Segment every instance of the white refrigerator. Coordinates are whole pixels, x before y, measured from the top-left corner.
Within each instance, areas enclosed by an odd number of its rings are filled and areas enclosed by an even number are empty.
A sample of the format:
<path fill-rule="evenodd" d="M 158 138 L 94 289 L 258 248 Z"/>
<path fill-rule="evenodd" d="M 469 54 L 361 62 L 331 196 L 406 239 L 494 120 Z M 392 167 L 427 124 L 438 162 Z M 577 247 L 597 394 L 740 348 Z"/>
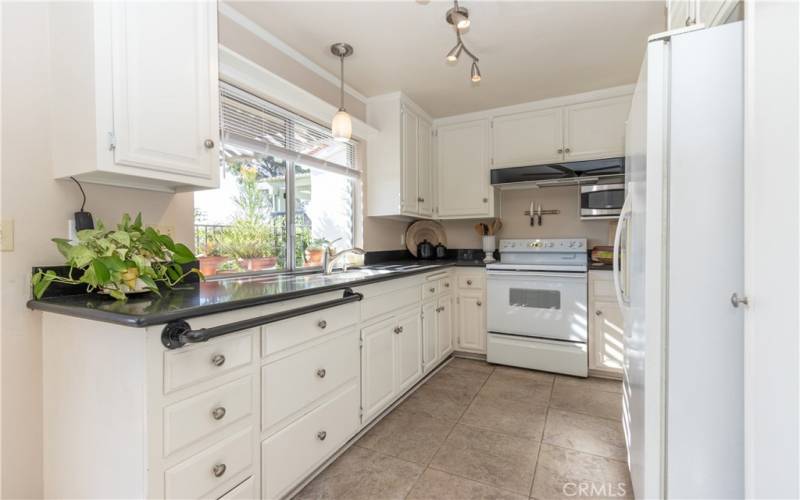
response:
<path fill-rule="evenodd" d="M 651 36 L 633 100 L 627 127 L 626 164 L 627 197 L 616 233 L 615 286 L 625 319 L 623 421 L 635 498 L 742 498 L 744 494 L 743 371 L 743 313 L 731 296 L 743 293 L 743 32 L 742 22 L 706 29 L 689 29 Z"/>

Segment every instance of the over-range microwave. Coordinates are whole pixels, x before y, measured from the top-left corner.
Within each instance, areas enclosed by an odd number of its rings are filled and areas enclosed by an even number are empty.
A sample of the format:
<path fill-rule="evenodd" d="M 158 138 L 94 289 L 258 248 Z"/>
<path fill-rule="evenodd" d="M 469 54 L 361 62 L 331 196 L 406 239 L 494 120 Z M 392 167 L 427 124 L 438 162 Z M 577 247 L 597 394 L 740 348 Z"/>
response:
<path fill-rule="evenodd" d="M 584 185 L 580 185 L 580 213 L 581 219 L 611 219 L 616 218 L 620 215 L 625 198 L 625 185 L 623 181 L 619 183 L 598 184 Z"/>

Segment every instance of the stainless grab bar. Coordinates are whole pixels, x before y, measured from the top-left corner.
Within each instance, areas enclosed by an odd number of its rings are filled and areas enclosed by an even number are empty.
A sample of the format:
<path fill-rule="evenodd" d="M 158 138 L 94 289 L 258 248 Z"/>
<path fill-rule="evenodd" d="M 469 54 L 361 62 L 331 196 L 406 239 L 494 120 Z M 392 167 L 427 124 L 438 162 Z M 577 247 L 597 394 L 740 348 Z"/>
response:
<path fill-rule="evenodd" d="M 342 298 L 332 300 L 288 310 L 213 327 L 193 330 L 185 320 L 179 320 L 168 323 L 162 330 L 161 341 L 164 346 L 169 349 L 176 349 L 182 347 L 188 343 L 195 343 L 204 342 L 216 337 L 259 326 L 334 307 L 363 299 L 363 293 L 353 292 L 351 288 L 346 288 Z"/>

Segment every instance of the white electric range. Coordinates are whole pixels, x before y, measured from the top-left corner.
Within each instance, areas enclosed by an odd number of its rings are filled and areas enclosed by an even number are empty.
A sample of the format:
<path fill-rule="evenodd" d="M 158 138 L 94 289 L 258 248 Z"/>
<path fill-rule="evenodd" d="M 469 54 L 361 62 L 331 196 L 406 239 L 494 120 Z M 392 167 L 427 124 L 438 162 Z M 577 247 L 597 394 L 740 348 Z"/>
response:
<path fill-rule="evenodd" d="M 488 319 L 487 362 L 585 377 L 588 373 L 587 326 L 587 239 L 571 239 L 502 239 L 499 244 L 500 262 L 487 265 L 487 295 Z"/>

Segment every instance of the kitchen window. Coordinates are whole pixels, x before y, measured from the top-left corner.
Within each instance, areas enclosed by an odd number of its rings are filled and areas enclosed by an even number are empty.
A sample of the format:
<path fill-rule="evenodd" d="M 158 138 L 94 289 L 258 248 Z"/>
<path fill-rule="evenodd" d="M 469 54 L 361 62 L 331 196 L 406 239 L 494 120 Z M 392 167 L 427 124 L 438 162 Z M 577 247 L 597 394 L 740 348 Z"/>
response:
<path fill-rule="evenodd" d="M 327 128 L 225 82 L 220 82 L 221 127 L 222 135 L 220 188 L 214 190 L 195 192 L 195 247 L 205 276 L 312 269 L 321 266 L 323 246 L 329 243 L 340 249 L 355 246 L 356 206 L 361 184 L 360 173 L 356 165 L 357 142 L 336 142 Z"/>

